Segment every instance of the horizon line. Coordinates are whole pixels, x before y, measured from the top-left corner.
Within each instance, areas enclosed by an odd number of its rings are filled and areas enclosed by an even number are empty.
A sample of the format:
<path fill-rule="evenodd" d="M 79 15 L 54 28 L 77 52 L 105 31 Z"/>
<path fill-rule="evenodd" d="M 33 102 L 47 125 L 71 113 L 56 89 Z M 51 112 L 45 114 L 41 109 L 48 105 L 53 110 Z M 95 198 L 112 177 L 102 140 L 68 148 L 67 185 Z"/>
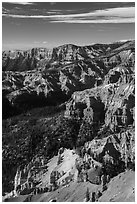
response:
<path fill-rule="evenodd" d="M 119 42 L 123 43 L 121 42 L 125 43 L 123 42 L 134 41 L 135 41 L 135 37 L 134 39 L 130 38 L 132 39 L 123 39 L 115 41 L 107 42 L 102 43 L 104 42 L 96 42 L 86 45 L 88 44 L 83 45 L 79 45 L 71 43 L 66 43 L 59 45 L 51 47 L 47 46 L 46 47 L 42 46 L 33 46 L 30 48 L 22 48 L 8 49 L 3 49 L 2 47 L 2 52 L 5 51 L 26 51 L 38 48 L 48 49 L 51 50 L 49 49 L 53 50 L 52 49 L 66 45 L 73 45 L 78 47 L 91 46 L 97 44 L 111 44 Z"/>

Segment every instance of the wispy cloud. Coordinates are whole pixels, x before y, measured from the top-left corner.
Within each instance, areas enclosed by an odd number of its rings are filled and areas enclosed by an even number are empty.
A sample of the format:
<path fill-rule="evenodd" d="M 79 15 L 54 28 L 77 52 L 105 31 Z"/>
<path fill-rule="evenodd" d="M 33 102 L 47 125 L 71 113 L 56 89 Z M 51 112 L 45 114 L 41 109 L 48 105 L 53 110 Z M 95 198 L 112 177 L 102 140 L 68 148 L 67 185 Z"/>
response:
<path fill-rule="evenodd" d="M 15 4 L 28 5 L 34 4 L 34 2 L 6 2 L 4 3 Z"/>
<path fill-rule="evenodd" d="M 93 23 L 91 24 L 95 23 L 93 24 L 100 23 L 104 23 L 102 24 L 107 23 L 134 23 L 135 21 L 135 19 L 133 18 L 129 18 L 131 19 L 127 18 L 122 19 L 116 18 L 112 19 L 102 20 L 104 19 L 98 20 L 73 20 L 75 19 L 69 20 L 70 19 L 66 20 L 62 20 L 54 21 L 54 20 L 50 22 L 53 23 L 76 23 L 81 24 L 79 23 L 83 24 L 87 23 L 88 24 Z"/>
<path fill-rule="evenodd" d="M 2 16 L 14 18 L 25 18 L 23 19 L 28 18 L 26 19 L 33 18 L 49 18 L 49 16 L 39 15 L 23 15 L 9 14 L 2 14 Z"/>
<path fill-rule="evenodd" d="M 45 13 L 50 14 L 60 14 L 62 12 L 56 11 L 48 11 Z"/>
<path fill-rule="evenodd" d="M 44 41 L 41 43 L 46 44 L 47 44 L 47 41 Z"/>
<path fill-rule="evenodd" d="M 49 42 L 45 41 L 41 42 L 42 41 L 34 41 L 34 44 L 47 44 Z"/>
<path fill-rule="evenodd" d="M 19 18 L 33 18 L 44 19 L 49 21 L 53 23 L 134 23 L 135 21 L 135 7 L 121 7 L 117 8 L 114 8 L 102 10 L 95 10 L 94 12 L 80 13 L 75 14 L 71 14 L 45 15 L 19 15 L 7 13 L 5 13 L 2 15 L 6 17 Z M 49 12 L 46 13 L 48 14 L 54 14 Z"/>

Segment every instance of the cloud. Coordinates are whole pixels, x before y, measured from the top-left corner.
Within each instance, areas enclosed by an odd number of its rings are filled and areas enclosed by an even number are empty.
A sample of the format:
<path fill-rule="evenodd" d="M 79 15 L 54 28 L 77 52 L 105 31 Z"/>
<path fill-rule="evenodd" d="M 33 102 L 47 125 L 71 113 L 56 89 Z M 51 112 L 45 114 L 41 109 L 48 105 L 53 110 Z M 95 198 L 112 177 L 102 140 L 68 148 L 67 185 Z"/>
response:
<path fill-rule="evenodd" d="M 100 23 L 134 23 L 135 21 L 135 19 L 133 18 L 128 19 L 130 18 L 123 18 L 125 19 L 120 18 L 122 19 L 116 18 L 115 19 L 111 19 L 105 20 L 106 19 L 96 20 L 73 20 L 75 19 L 69 20 L 62 20 L 54 21 L 54 20 L 50 22 L 53 23 L 77 23 L 81 24 L 79 23 L 83 24 L 87 23 L 85 24 L 89 24 L 93 23 L 91 24 L 95 23 L 93 24 Z"/>
<path fill-rule="evenodd" d="M 31 18 L 47 18 L 50 16 L 38 15 L 23 15 L 9 14 L 2 14 L 2 16 L 14 18 L 25 18 L 23 19 L 28 18 L 28 19 Z"/>
<path fill-rule="evenodd" d="M 47 44 L 49 42 L 45 41 L 41 42 L 42 41 L 34 41 L 34 44 Z"/>
<path fill-rule="evenodd" d="M 61 12 L 57 11 L 48 11 L 45 13 L 50 14 L 59 14 Z"/>
<path fill-rule="evenodd" d="M 15 4 L 28 5 L 34 4 L 34 2 L 4 2 L 6 3 Z"/>
<path fill-rule="evenodd" d="M 63 10 L 59 9 L 52 9 L 49 11 L 57 11 L 61 12 Z"/>
<path fill-rule="evenodd" d="M 6 17 L 19 18 L 35 18 L 48 20 L 52 23 L 134 23 L 135 21 L 135 7 L 120 7 L 118 8 L 114 8 L 102 10 L 96 10 L 93 12 L 83 13 L 73 14 L 69 14 L 43 15 L 19 15 L 7 13 L 5 13 L 2 15 Z M 53 14 L 48 12 L 47 12 L 49 14 Z"/>

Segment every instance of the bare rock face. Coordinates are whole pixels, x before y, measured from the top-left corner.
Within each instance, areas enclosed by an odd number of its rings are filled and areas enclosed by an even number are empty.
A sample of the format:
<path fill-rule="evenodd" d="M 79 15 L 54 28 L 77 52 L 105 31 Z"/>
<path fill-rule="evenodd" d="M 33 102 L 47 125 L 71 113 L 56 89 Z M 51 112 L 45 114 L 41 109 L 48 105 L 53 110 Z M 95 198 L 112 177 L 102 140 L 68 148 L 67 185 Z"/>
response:
<path fill-rule="evenodd" d="M 76 97 L 82 97 L 82 101 L 78 104 L 84 104 L 85 108 L 78 108 L 79 115 L 81 114 L 86 107 L 92 107 L 94 114 L 94 123 L 100 115 L 100 110 L 104 110 L 106 113 L 110 112 L 114 115 L 120 118 L 121 116 L 120 110 L 117 111 L 116 109 L 121 109 L 126 103 L 130 103 L 130 100 L 134 100 L 132 94 L 134 87 L 134 52 L 134 41 L 129 41 L 123 44 L 113 44 L 86 46 L 82 47 L 69 44 L 54 48 L 53 51 L 42 48 L 37 48 L 27 51 L 3 52 L 3 64 L 8 57 L 9 59 L 17 62 L 15 69 L 16 71 L 20 66 L 20 62 L 25 69 L 26 58 L 32 62 L 36 61 L 36 66 L 29 66 L 29 69 L 41 66 L 34 70 L 18 72 L 9 71 L 3 72 L 3 91 L 4 95 L 11 104 L 19 106 L 20 103 L 26 103 L 33 107 L 32 101 L 36 100 L 38 104 L 45 105 L 52 103 L 56 99 L 57 103 L 61 103 L 67 100 L 74 93 L 72 98 L 76 104 L 79 99 Z M 109 116 L 105 116 L 106 124 L 112 123 L 110 122 L 116 119 Z M 81 91 L 93 88 L 93 89 L 89 95 L 85 92 L 78 94 L 74 91 Z M 5 63 L 6 70 L 11 69 L 7 67 L 13 63 L 9 61 L 9 65 Z M 100 123 L 102 121 L 104 116 L 102 114 Z M 91 105 L 86 104 L 86 99 Z M 76 109 L 74 103 L 72 109 Z M 123 93 L 127 98 L 121 96 Z M 67 107 L 66 113 L 70 111 Z M 109 110 L 106 109 L 109 104 Z M 113 106 L 116 106 L 112 112 Z M 114 99 L 112 104 L 110 101 Z M 117 102 L 117 106 L 113 104 Z M 129 120 L 133 120 L 131 116 Z M 45 63 L 47 59 L 48 64 Z M 76 115 L 76 111 L 73 111 Z M 127 115 L 130 115 L 129 111 Z"/>
<path fill-rule="evenodd" d="M 47 70 L 35 70 L 20 72 L 13 72 L 11 71 L 3 72 L 3 93 L 5 93 L 7 98 L 12 105 L 20 105 L 25 103 L 29 105 L 36 106 L 32 102 L 42 103 L 42 105 L 53 104 L 54 106 L 54 102 L 61 103 L 67 100 L 74 91 L 78 90 L 82 90 L 96 86 L 97 83 L 101 83 L 102 79 L 100 73 L 96 72 L 95 68 L 99 70 L 95 63 L 85 63 L 82 61 L 75 63 L 65 66 L 61 69 L 52 68 Z"/>
<path fill-rule="evenodd" d="M 44 48 L 33 48 L 32 50 L 24 51 L 15 51 L 3 52 L 3 70 L 5 70 L 3 73 L 3 92 L 6 97 L 13 105 L 18 103 L 18 101 L 22 101 L 22 98 L 26 98 L 25 104 L 27 102 L 31 104 L 30 98 L 36 98 L 36 101 L 43 100 L 43 105 L 49 103 L 55 99 L 55 97 L 57 102 L 63 102 L 70 97 L 73 92 L 98 87 L 101 89 L 101 94 L 96 88 L 93 92 L 97 92 L 100 96 L 103 91 L 107 89 L 111 92 L 111 89 L 118 84 L 122 84 L 124 90 L 124 84 L 130 84 L 134 76 L 134 41 L 129 41 L 125 43 L 104 44 L 98 44 L 90 46 L 84 46 L 82 47 L 69 44 L 58 47 L 51 50 Z M 102 90 L 99 86 L 103 83 Z M 96 98 L 93 100 L 97 101 L 98 95 Z M 108 97 L 106 93 L 104 97 Z M 109 95 L 112 97 L 113 93 Z M 107 88 L 108 85 L 111 88 Z M 108 102 L 110 102 L 108 98 L 107 98 Z M 103 101 L 104 105 L 106 102 Z M 102 97 L 100 100 L 102 101 Z"/>
<path fill-rule="evenodd" d="M 33 48 L 33 49 L 25 51 L 20 50 L 10 51 L 3 51 L 2 56 L 2 63 L 3 71 L 18 71 L 31 70 L 37 68 L 39 64 L 39 61 L 45 60 L 48 61 L 52 58 L 51 57 L 52 50 L 49 50 L 45 48 Z"/>
<path fill-rule="evenodd" d="M 68 117 L 74 116 L 75 118 L 79 113 L 80 118 L 81 118 L 85 117 L 86 110 L 88 108 L 92 108 L 93 110 L 93 122 L 96 122 L 96 117 L 100 118 L 99 112 L 101 114 L 102 114 L 104 110 L 104 118 L 105 119 L 101 118 L 103 123 L 103 121 L 108 128 L 109 125 L 111 130 L 111 124 L 113 127 L 113 124 L 117 124 L 117 126 L 124 125 L 132 125 L 133 123 L 134 102 L 135 100 L 134 96 L 135 92 L 135 80 L 134 65 L 133 63 L 126 65 L 124 65 L 122 61 L 122 63 L 121 64 L 115 67 L 110 69 L 106 75 L 104 77 L 104 82 L 102 78 L 103 84 L 94 88 L 85 90 L 81 92 L 76 92 L 72 95 L 71 100 L 67 103 L 65 116 Z M 129 54 L 128 58 L 128 62 L 133 59 L 130 53 L 131 53 L 130 47 L 128 48 L 130 49 L 125 51 L 127 55 Z"/>
<path fill-rule="evenodd" d="M 69 148 L 69 145 L 76 150 L 75 154 L 71 151 L 71 162 L 73 157 L 73 165 L 70 167 L 74 177 L 74 181 L 85 182 L 89 179 L 93 184 L 102 184 L 101 175 L 105 174 L 109 176 L 108 180 L 129 168 L 134 170 L 135 166 L 135 71 L 135 50 L 134 41 L 128 41 L 124 43 L 119 42 L 111 44 L 98 44 L 90 46 L 85 46 L 65 45 L 53 49 L 52 52 L 46 49 L 33 49 L 25 53 L 22 51 L 13 53 L 3 54 L 4 71 L 3 72 L 3 92 L 4 98 L 3 102 L 10 111 L 14 107 L 21 108 L 24 110 L 38 106 L 55 105 L 64 103 L 66 107 L 65 111 L 55 118 L 55 120 L 44 118 L 39 118 L 37 125 L 44 123 L 44 134 L 42 131 L 39 143 L 40 147 L 35 144 L 36 151 L 43 150 L 46 152 L 46 156 L 45 161 L 50 158 L 48 167 L 49 175 L 47 173 L 47 166 L 42 158 L 39 162 L 39 155 L 42 151 L 34 154 L 31 162 L 26 163 L 21 172 L 17 170 L 14 183 L 16 187 L 20 180 L 24 182 L 22 189 L 26 188 L 26 180 L 28 181 L 27 188 L 32 190 L 34 186 L 37 195 L 36 185 L 43 179 L 42 174 L 45 174 L 45 183 L 50 177 L 52 171 L 54 173 L 59 171 L 61 176 L 59 182 L 64 182 L 63 179 L 62 169 L 66 169 L 66 174 L 71 182 L 68 166 L 68 156 L 63 157 L 63 152 L 52 158 L 49 157 L 56 155 L 57 148 L 64 147 Z M 25 64 L 32 63 L 29 72 Z M 46 150 L 49 145 L 54 154 L 49 155 L 50 149 Z M 48 191 L 53 191 L 52 186 L 49 186 Z M 37 178 L 37 170 L 41 173 Z M 39 128 L 36 132 L 36 139 L 39 131 Z M 34 67 L 34 60 L 36 63 L 36 70 Z M 15 127 L 18 131 L 19 126 Z M 20 72 L 18 67 L 21 67 Z M 33 187 L 31 183 L 33 180 Z"/>
<path fill-rule="evenodd" d="M 108 152 L 108 155 L 112 157 L 114 161 L 114 163 L 122 162 L 122 161 L 127 164 L 128 163 L 130 164 L 131 160 L 134 164 L 135 162 L 135 139 L 134 129 L 133 129 L 130 128 L 125 131 L 123 131 L 114 135 L 113 134 L 109 136 L 103 138 L 97 139 L 93 139 L 93 140 L 86 143 L 85 144 L 85 152 L 89 153 L 90 156 L 91 154 L 93 158 L 97 161 L 103 163 L 103 160 L 106 152 Z"/>
<path fill-rule="evenodd" d="M 87 140 L 93 140 L 88 144 L 87 153 L 91 148 L 92 152 L 91 155 L 93 155 L 94 159 L 102 163 L 105 155 L 105 151 L 109 152 L 114 161 L 124 162 L 124 165 L 127 166 L 134 163 L 134 138 L 135 140 L 134 134 L 135 122 L 134 118 L 135 102 L 135 79 L 133 53 L 131 54 L 130 46 L 129 49 L 123 50 L 119 53 L 119 56 L 123 56 L 121 64 L 113 68 L 111 68 L 105 76 L 102 85 L 89 89 L 82 91 L 74 92 L 66 106 L 65 118 L 74 118 L 81 121 L 81 120 L 90 125 L 92 130 L 90 134 L 87 137 Z M 113 57 L 114 61 L 117 59 Z M 126 60 L 126 66 L 125 63 L 125 58 Z M 83 137 L 86 137 L 84 134 Z M 100 139 L 93 139 L 98 138 Z"/>
<path fill-rule="evenodd" d="M 89 116 L 90 114 L 91 118 L 90 122 L 98 122 L 102 123 L 107 127 L 108 127 L 113 131 L 119 131 L 121 127 L 125 127 L 134 125 L 134 115 L 135 97 L 134 93 L 135 91 L 134 80 L 132 80 L 131 83 L 127 84 L 110 84 L 80 92 L 76 92 L 72 95 L 72 99 L 67 103 L 66 108 L 65 116 L 68 117 L 79 117 L 84 119 Z"/>
<path fill-rule="evenodd" d="M 91 46 L 84 46 L 82 47 L 70 44 L 66 44 L 66 45 L 61 46 L 53 49 L 52 58 L 52 60 L 58 61 L 58 60 L 62 62 L 67 62 L 65 63 L 72 61 L 81 60 L 85 60 L 83 59 L 89 58 L 91 59 L 100 54 L 100 51 L 99 51 L 95 49 Z"/>
<path fill-rule="evenodd" d="M 25 71 L 43 67 L 43 68 L 48 67 L 51 62 L 55 65 L 56 63 L 63 64 L 63 65 L 81 60 L 90 60 L 90 61 L 96 58 L 102 59 L 105 63 L 111 65 L 112 67 L 115 62 L 117 64 L 125 61 L 126 64 L 130 55 L 130 59 L 131 57 L 130 63 L 134 63 L 134 49 L 133 47 L 134 41 L 128 41 L 125 43 L 121 43 L 121 42 L 109 44 L 98 44 L 87 46 L 77 46 L 72 44 L 68 44 L 53 48 L 53 50 L 45 48 L 34 48 L 30 50 L 22 51 L 24 50 L 15 50 L 3 51 L 2 54 L 2 67 L 3 71 Z M 131 50 L 128 51 L 128 54 L 125 50 L 128 48 L 126 47 L 131 47 Z M 108 52 L 111 56 L 106 58 Z M 119 52 L 122 51 L 124 52 Z"/>
<path fill-rule="evenodd" d="M 18 167 L 15 177 L 14 182 L 14 190 L 17 195 L 17 188 L 20 184 L 21 180 L 21 171 Z"/>

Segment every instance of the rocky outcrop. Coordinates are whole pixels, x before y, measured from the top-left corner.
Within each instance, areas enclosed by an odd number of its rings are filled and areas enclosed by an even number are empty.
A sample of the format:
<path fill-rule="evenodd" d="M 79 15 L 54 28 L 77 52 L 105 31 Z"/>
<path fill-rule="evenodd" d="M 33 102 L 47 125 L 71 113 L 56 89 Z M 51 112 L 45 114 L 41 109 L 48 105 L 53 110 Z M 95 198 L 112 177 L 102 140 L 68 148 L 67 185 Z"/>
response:
<path fill-rule="evenodd" d="M 52 69 L 47 70 L 40 71 L 42 70 L 37 70 L 22 72 L 3 72 L 3 93 L 6 93 L 5 96 L 12 105 L 19 106 L 21 105 L 23 108 L 23 103 L 33 107 L 35 106 L 48 105 L 55 105 L 58 103 L 62 103 L 67 100 L 74 91 L 78 90 L 82 90 L 93 87 L 102 82 L 102 79 L 98 71 L 102 69 L 96 66 L 96 64 L 86 63 L 81 61 L 74 64 L 72 64 L 65 66 L 60 70 Z"/>
<path fill-rule="evenodd" d="M 104 163 L 104 157 L 108 157 L 108 159 L 112 160 L 112 164 L 114 165 L 115 169 L 113 173 L 118 171 L 118 168 L 116 171 L 116 166 L 121 170 L 126 167 L 131 165 L 134 169 L 134 153 L 135 155 L 134 146 L 134 134 L 135 122 L 134 118 L 135 104 L 135 88 L 134 57 L 134 52 L 132 48 L 133 44 L 128 42 L 129 50 L 124 46 L 117 50 L 119 56 L 124 56 L 121 60 L 121 64 L 117 65 L 113 68 L 113 67 L 108 71 L 104 78 L 103 83 L 99 86 L 81 91 L 74 92 L 69 100 L 66 105 L 65 117 L 70 119 L 74 119 L 82 121 L 78 137 L 81 145 L 87 140 L 91 141 L 90 144 L 93 144 L 85 151 L 89 152 L 94 159 L 102 164 Z M 112 59 L 111 52 L 109 60 Z M 117 57 L 115 56 L 114 61 L 116 62 Z M 113 53 L 114 54 L 116 50 L 114 50 Z M 133 51 L 131 55 L 131 50 Z"/>
<path fill-rule="evenodd" d="M 67 100 L 73 92 L 98 87 L 92 92 L 97 92 L 100 96 L 105 91 L 113 92 L 110 96 L 112 97 L 114 93 L 112 89 L 116 90 L 115 86 L 120 83 L 124 88 L 124 84 L 130 84 L 134 76 L 134 41 L 129 41 L 124 43 L 105 44 L 107 45 L 100 44 L 89 46 L 84 46 L 82 47 L 69 44 L 54 48 L 53 51 L 43 48 L 37 48 L 27 51 L 3 52 L 3 61 L 5 70 L 13 70 L 16 72 L 10 71 L 3 72 L 3 89 L 4 95 L 7 99 L 13 105 L 21 106 L 25 103 L 32 107 L 35 107 L 34 100 L 38 104 L 45 105 L 50 104 L 61 103 Z M 100 109 L 108 99 L 104 102 L 99 95 L 100 101 L 98 103 Z M 21 71 L 20 66 L 25 70 L 29 69 L 30 71 Z M 93 103 L 98 100 L 96 95 L 95 101 L 91 99 Z M 6 62 L 9 57 L 9 65 Z M 8 68 L 8 66 L 13 66 L 15 68 Z M 103 83 L 102 89 L 99 87 Z M 104 97 L 108 97 L 106 93 Z M 28 68 L 25 68 L 27 63 Z M 35 60 L 35 66 L 33 65 Z M 98 114 L 94 117 L 98 117 Z M 109 52 L 107 51 L 109 47 Z"/>
<path fill-rule="evenodd" d="M 90 119 L 89 123 L 101 123 L 105 125 L 105 127 L 109 127 L 112 131 L 119 131 L 121 127 L 130 126 L 130 125 L 134 125 L 134 117 L 135 95 L 135 88 L 134 73 L 130 74 L 125 74 L 124 72 L 123 76 L 120 71 L 118 72 L 119 68 L 115 68 L 109 72 L 102 86 L 97 87 L 90 89 L 85 90 L 81 92 L 76 92 L 72 95 L 71 100 L 67 103 L 66 108 L 65 116 L 68 117 L 74 117 L 78 118 L 83 119 L 90 116 L 91 119 Z M 117 70 L 117 75 L 118 73 L 119 77 L 114 83 L 115 76 L 115 70 Z M 110 81 L 113 82 L 113 83 L 110 83 Z"/>
<path fill-rule="evenodd" d="M 103 138 L 97 139 L 93 139 L 93 140 L 86 143 L 85 144 L 84 151 L 88 153 L 90 155 L 97 161 L 103 163 L 103 157 L 104 157 L 106 153 L 113 158 L 114 162 L 114 163 L 121 162 L 125 162 L 127 166 L 127 162 L 130 166 L 130 162 L 132 161 L 134 165 L 135 161 L 135 138 L 134 129 L 132 129 L 130 128 L 125 131 L 123 130 L 122 132 L 108 136 Z"/>
<path fill-rule="evenodd" d="M 82 47 L 71 44 L 65 44 L 67 45 L 60 46 L 56 48 L 53 49 L 52 58 L 53 61 L 58 61 L 66 63 L 75 61 L 80 60 L 91 59 L 95 57 L 95 56 L 99 56 L 99 55 L 101 52 L 95 49 L 91 46 L 84 46 Z"/>
<path fill-rule="evenodd" d="M 33 49 L 25 51 L 20 50 L 10 51 L 3 51 L 2 54 L 2 67 L 3 71 L 19 71 L 32 70 L 42 65 L 43 59 L 45 62 L 45 63 L 51 59 L 51 56 L 52 50 L 51 50 L 44 48 L 33 48 Z M 42 62 L 41 63 L 41 64 L 38 63 Z"/>
<path fill-rule="evenodd" d="M 3 51 L 2 54 L 2 70 L 5 71 L 23 71 L 32 70 L 38 68 L 46 68 L 50 67 L 52 63 L 57 66 L 58 66 L 58 62 L 60 64 L 66 64 L 74 62 L 81 60 L 92 60 L 95 58 L 99 58 L 103 59 L 103 61 L 108 63 L 112 65 L 114 63 L 113 62 L 118 64 L 119 63 L 124 60 L 128 60 L 129 54 L 130 56 L 134 52 L 133 47 L 134 41 L 128 41 L 124 43 L 122 42 L 121 42 L 109 44 L 98 44 L 87 46 L 77 46 L 72 44 L 68 44 L 53 48 L 53 50 L 45 48 L 34 48 L 30 50 L 22 51 L 24 50 L 15 50 Z M 126 52 L 127 47 L 131 49 Z M 130 63 L 135 60 L 133 55 L 133 61 L 132 59 Z M 117 57 L 117 53 L 121 53 L 118 55 Z M 106 57 L 107 54 L 107 59 Z"/>
<path fill-rule="evenodd" d="M 89 182 L 93 184 L 102 185 L 102 192 L 107 190 L 106 181 L 109 182 L 111 178 L 128 169 L 134 170 L 135 166 L 135 65 L 135 58 L 134 41 L 128 41 L 124 43 L 118 43 L 103 45 L 98 44 L 90 46 L 86 46 L 82 47 L 73 45 L 66 45 L 54 48 L 52 54 L 45 50 L 34 49 L 30 54 L 31 58 L 36 57 L 38 67 L 34 70 L 17 72 L 9 71 L 3 71 L 3 92 L 4 98 L 3 103 L 7 104 L 9 111 L 12 106 L 30 108 L 37 106 L 56 105 L 65 102 L 66 110 L 52 120 L 54 117 L 49 118 L 44 116 L 39 117 L 38 121 L 34 120 L 32 124 L 40 126 L 36 133 L 31 132 L 31 139 L 26 147 L 32 150 L 32 160 L 28 162 L 25 158 L 25 165 L 21 171 L 17 170 L 15 182 L 16 189 L 25 194 L 29 194 L 32 189 L 34 194 L 45 192 L 51 192 L 61 187 L 68 185 L 72 182 Z M 20 128 L 20 124 L 10 129 L 13 134 L 17 133 L 16 137 L 24 131 L 18 132 Z M 74 148 L 76 152 L 72 150 L 59 151 L 58 156 L 57 154 L 59 147 Z M 48 159 L 48 168 L 44 161 L 45 158 L 39 159 L 41 154 L 46 155 Z M 7 140 L 5 139 L 4 144 L 6 159 L 8 150 Z M 39 139 L 39 131 L 42 126 L 44 122 L 44 129 L 41 133 Z M 30 129 L 29 124 L 26 120 L 28 127 L 24 123 L 25 128 L 29 128 L 27 134 L 28 136 Z M 41 191 L 42 187 L 47 189 Z M 20 141 L 17 146 L 20 147 Z M 56 156 L 51 159 L 55 154 Z M 10 137 L 6 131 L 6 134 Z"/>

